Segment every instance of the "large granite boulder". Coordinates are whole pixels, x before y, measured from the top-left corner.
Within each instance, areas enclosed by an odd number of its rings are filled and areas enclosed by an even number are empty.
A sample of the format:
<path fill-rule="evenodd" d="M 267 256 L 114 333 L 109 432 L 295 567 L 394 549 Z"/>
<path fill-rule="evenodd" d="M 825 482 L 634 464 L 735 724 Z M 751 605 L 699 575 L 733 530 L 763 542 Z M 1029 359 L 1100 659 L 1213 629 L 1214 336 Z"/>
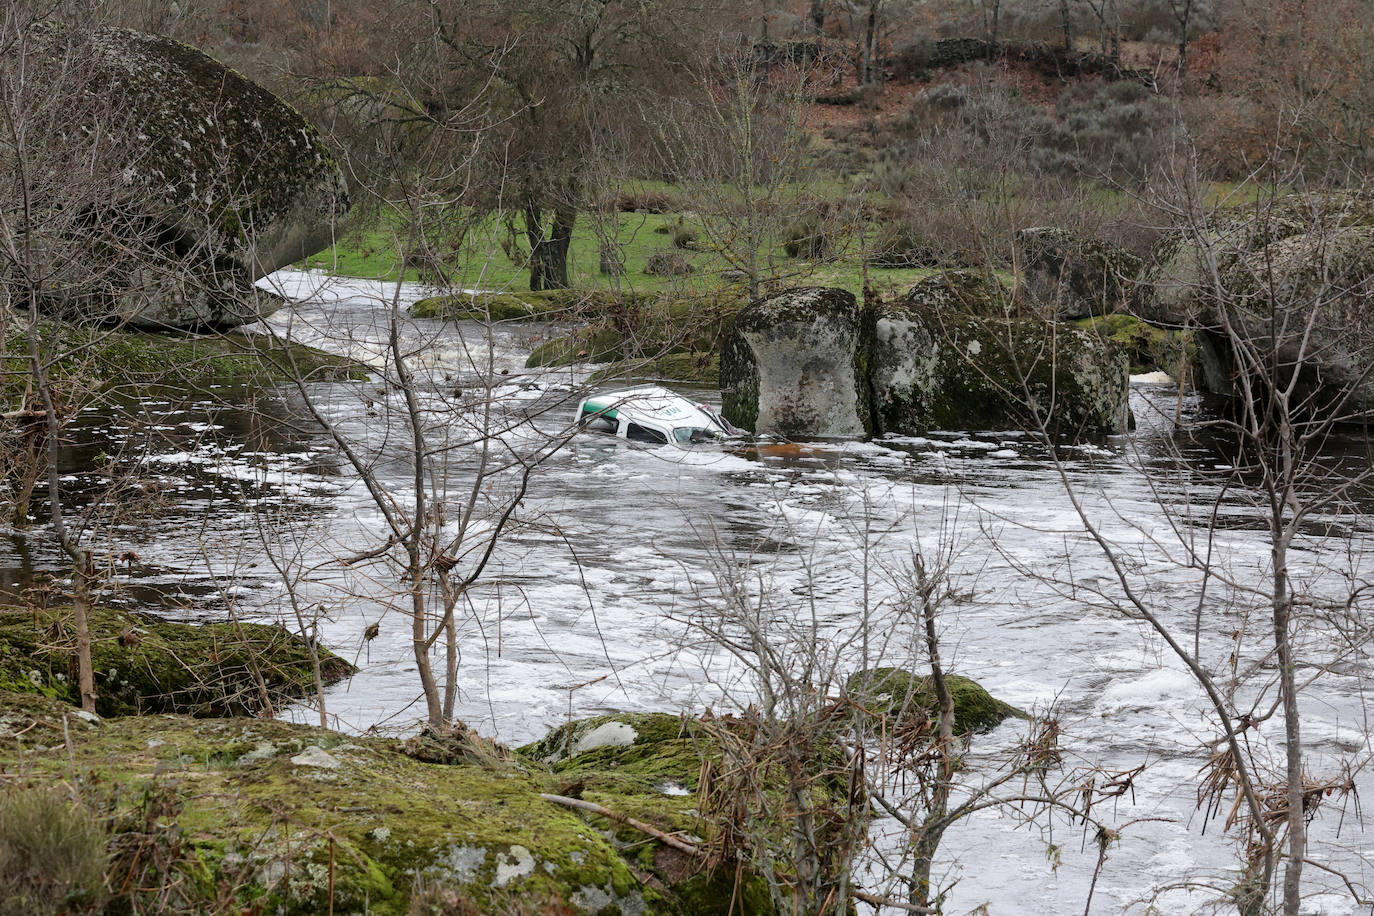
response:
<path fill-rule="evenodd" d="M 1219 210 L 1175 231 L 1160 247 L 1142 278 L 1148 289 L 1148 296 L 1142 296 L 1135 309 L 1141 318 L 1166 324 L 1214 324 L 1219 294 L 1226 294 L 1239 262 L 1289 238 L 1311 233 L 1328 234 L 1342 229 L 1374 225 L 1374 200 L 1357 194 L 1335 192 L 1292 195 L 1258 205 Z"/>
<path fill-rule="evenodd" d="M 1374 386 L 1369 383 L 1374 337 L 1368 318 L 1368 304 L 1374 296 L 1374 200 L 1358 194 L 1330 192 L 1289 196 L 1260 206 L 1224 212 L 1177 236 L 1162 250 L 1151 273 L 1152 295 L 1137 312 L 1149 320 L 1170 324 L 1190 324 L 1203 330 L 1206 386 L 1221 393 L 1234 393 L 1238 368 L 1254 362 L 1235 353 L 1238 346 L 1272 361 L 1284 384 L 1297 372 L 1296 404 L 1339 410 L 1348 419 L 1374 408 Z"/>
<path fill-rule="evenodd" d="M 1124 432 L 1129 426 L 1127 358 L 1102 337 L 1068 324 L 1019 315 L 1010 295 L 996 279 L 976 271 L 950 271 L 921 280 L 904 297 L 863 310 L 844 290 L 816 288 L 794 290 L 756 301 L 738 315 L 725 334 L 720 363 L 724 415 L 739 427 L 797 438 L 923 433 L 933 429 L 1041 429 L 1042 422 L 1054 434 L 1096 436 Z"/>
<path fill-rule="evenodd" d="M 1018 232 L 1022 291 L 1047 314 L 1067 321 L 1128 311 L 1143 264 L 1138 257 L 1105 240 L 1083 237 L 1063 228 L 1033 227 Z"/>
<path fill-rule="evenodd" d="M 1131 423 L 1128 402 L 1129 375 L 1126 357 L 1096 335 L 1067 324 L 1017 316 L 999 283 L 966 271 L 924 278 L 901 298 L 877 306 L 869 371 L 873 402 L 874 433 L 918 434 L 934 429 L 979 429 L 1046 428 L 1057 435 L 1096 436 L 1125 432 Z"/>
<path fill-rule="evenodd" d="M 37 203 L 29 234 L 65 251 L 54 255 L 56 283 L 46 298 L 50 309 L 69 317 L 119 319 L 154 327 L 231 326 L 274 311 L 281 301 L 255 292 L 252 281 L 326 247 L 348 205 L 343 176 L 316 131 L 298 112 L 266 90 L 194 48 L 168 38 L 125 29 L 101 29 L 81 35 L 39 25 L 8 55 L 22 55 L 42 91 L 79 97 L 67 135 L 100 157 L 91 178 L 105 183 L 78 202 L 68 185 L 52 182 Z"/>
<path fill-rule="evenodd" d="M 868 392 L 864 369 L 867 347 L 864 316 L 853 294 L 839 289 L 812 287 L 790 290 L 757 300 L 740 312 L 726 329 L 722 344 L 720 375 L 723 413 L 734 424 L 749 431 L 795 437 L 853 437 L 866 435 L 870 427 Z"/>

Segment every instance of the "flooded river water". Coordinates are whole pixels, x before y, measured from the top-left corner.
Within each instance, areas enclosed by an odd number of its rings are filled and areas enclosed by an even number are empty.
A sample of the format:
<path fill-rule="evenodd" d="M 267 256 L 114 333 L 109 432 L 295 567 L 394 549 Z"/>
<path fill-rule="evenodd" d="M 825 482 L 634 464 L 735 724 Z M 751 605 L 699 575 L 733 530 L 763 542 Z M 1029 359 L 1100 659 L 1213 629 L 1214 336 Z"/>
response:
<path fill-rule="evenodd" d="M 460 609 L 461 719 L 513 745 L 536 738 L 567 718 L 612 710 L 703 710 L 748 701 L 747 673 L 693 626 L 719 596 L 721 569 L 747 570 L 779 620 L 803 620 L 849 671 L 877 663 L 917 665 L 916 642 L 895 617 L 901 570 L 915 551 L 948 557 L 955 596 L 940 618 L 946 664 L 1019 707 L 1056 712 L 1068 764 L 1089 763 L 1117 772 L 1148 764 L 1135 789 L 1098 813 L 1122 830 L 1096 880 L 1092 912 L 1143 912 L 1155 894 L 1159 913 L 1190 912 L 1218 896 L 1237 860 L 1233 840 L 1194 810 L 1200 771 L 1218 732 L 1199 687 L 1159 638 L 1111 605 L 1120 590 L 1111 565 L 1087 538 L 1069 492 L 1115 545 L 1146 600 L 1217 673 L 1235 669 L 1257 684 L 1273 673 L 1262 652 L 1263 618 L 1247 619 L 1244 586 L 1263 587 L 1269 548 L 1246 493 L 1213 483 L 1226 458 L 1177 434 L 1172 419 L 1209 409 L 1169 385 L 1136 385 L 1131 393 L 1138 429 L 1102 444 L 1048 450 L 1024 434 L 959 432 L 874 441 L 808 443 L 805 448 L 638 447 L 585 434 L 544 460 L 480 584 Z M 293 390 L 255 396 L 229 391 L 152 398 L 82 417 L 65 472 L 77 492 L 97 486 L 105 456 L 136 455 L 143 508 L 105 521 L 107 542 L 138 557 L 113 566 L 114 599 L 187 617 L 222 616 L 227 601 L 252 618 L 297 622 L 286 581 L 326 645 L 359 664 L 358 676 L 327 691 L 330 723 L 350 731 L 413 729 L 423 714 L 408 621 L 387 606 L 397 584 L 337 560 L 381 547 L 387 530 L 376 504 Z M 406 321 L 404 340 L 437 414 L 491 389 L 506 459 L 528 455 L 565 429 L 589 370 L 525 371 L 523 361 L 540 328 Z M 1060 819 L 1019 827 L 1015 812 L 993 809 L 949 830 L 937 874 L 955 882 L 947 913 L 1082 913 L 1098 858 L 1095 840 Z M 1335 623 L 1315 626 L 1304 656 L 1325 669 L 1303 693 L 1304 737 L 1312 774 L 1324 778 L 1369 757 L 1368 648 Z M 301 304 L 270 319 L 276 332 L 378 365 L 385 359 L 387 296 L 408 303 L 421 293 L 285 272 L 274 279 Z M 389 492 L 404 501 L 412 486 L 398 392 L 372 382 L 311 385 L 316 408 L 371 462 Z M 1297 564 L 1315 593 L 1336 596 L 1359 578 L 1369 516 L 1353 511 L 1320 519 L 1296 544 Z M 1374 877 L 1374 842 L 1356 805 L 1335 801 L 1314 823 L 1314 858 L 1344 869 L 1359 887 Z M 443 452 L 455 502 L 483 460 L 463 428 L 473 411 L 451 410 L 426 439 Z M 2 584 L 16 589 L 63 565 L 39 541 L 7 541 Z M 1179 563 L 1181 539 L 1203 539 L 1211 527 L 1210 555 L 1242 588 L 1199 596 L 1199 575 Z M 975 740 L 970 780 L 1024 738 L 1026 725 L 1014 720 Z M 1365 913 L 1333 876 L 1309 870 L 1312 913 Z M 1281 737 L 1277 718 L 1255 732 L 1258 744 Z M 1188 507 L 1218 520 L 1210 527 L 1182 517 Z M 511 483 L 505 471 L 492 477 L 493 500 Z M 304 705 L 291 715 L 312 722 L 318 714 Z M 1168 889 L 1186 881 L 1213 888 Z"/>

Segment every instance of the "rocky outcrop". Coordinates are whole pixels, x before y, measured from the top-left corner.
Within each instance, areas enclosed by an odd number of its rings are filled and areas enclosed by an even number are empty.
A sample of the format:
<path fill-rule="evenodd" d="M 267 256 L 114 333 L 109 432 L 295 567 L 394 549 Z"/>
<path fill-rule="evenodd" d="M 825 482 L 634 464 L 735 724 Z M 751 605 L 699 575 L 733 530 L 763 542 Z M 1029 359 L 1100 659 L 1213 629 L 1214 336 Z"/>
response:
<path fill-rule="evenodd" d="M 53 91 L 71 91 L 74 79 L 95 103 L 77 110 L 77 125 L 87 138 L 99 135 L 105 187 L 86 205 L 77 228 L 47 234 L 51 244 L 87 245 L 70 263 L 60 288 L 48 302 L 66 317 L 125 319 L 141 326 L 181 328 L 236 325 L 274 311 L 282 301 L 254 290 L 253 280 L 326 247 L 348 205 L 342 174 L 313 127 L 296 111 L 273 94 L 192 47 L 168 38 L 124 29 L 102 29 L 80 36 L 43 26 L 33 33 L 27 47 L 38 78 L 62 82 Z M 51 214 L 71 217 L 70 203 L 58 185 L 46 203 Z M 83 282 L 77 271 L 103 278 L 98 287 Z M 34 227 L 36 236 L 44 233 L 41 215 Z"/>
<path fill-rule="evenodd" d="M 863 310 L 845 291 L 813 288 L 782 293 L 753 303 L 727 329 L 720 362 L 724 416 L 740 427 L 792 437 L 858 436 L 890 433 L 919 434 L 934 429 L 1046 428 L 1059 434 L 1097 436 L 1125 431 L 1129 427 L 1127 360 L 1100 337 L 1065 323 L 1017 316 L 1009 295 L 996 280 L 974 271 L 952 271 L 922 280 L 904 297 Z"/>
<path fill-rule="evenodd" d="M 1374 386 L 1369 380 L 1374 362 L 1374 328 L 1369 319 L 1369 302 L 1374 300 L 1374 200 L 1355 194 L 1326 193 L 1289 196 L 1260 207 L 1220 213 L 1205 223 L 1178 234 L 1162 249 L 1150 274 L 1151 296 L 1136 309 L 1142 318 L 1170 325 L 1190 324 L 1201 329 L 1207 363 L 1202 376 L 1212 390 L 1233 394 L 1238 367 L 1255 360 L 1236 356 L 1237 346 L 1264 356 L 1284 381 L 1298 375 L 1295 403 L 1319 410 L 1336 409 L 1349 419 L 1374 408 Z"/>
<path fill-rule="evenodd" d="M 1021 265 L 1021 291 L 1036 305 L 1043 307 L 1046 314 L 1066 321 L 1129 311 L 1143 263 L 1136 256 L 1104 240 L 1083 237 L 1064 229 L 1044 227 L 1022 229 L 1018 234 Z"/>
<path fill-rule="evenodd" d="M 966 272 L 933 277 L 920 281 L 904 298 L 878 305 L 874 319 L 873 351 L 869 363 L 875 432 L 911 434 L 934 429 L 969 429 L 1046 428 L 1053 433 L 1089 437 L 1125 432 L 1129 426 L 1127 359 L 1096 336 L 1067 324 L 1017 317 L 1010 309 L 1009 297 L 997 283 Z"/>
<path fill-rule="evenodd" d="M 724 416 L 737 426 L 750 431 L 794 437 L 851 437 L 867 435 L 871 427 L 865 368 L 868 346 L 864 317 L 854 295 L 841 289 L 813 287 L 785 291 L 756 301 L 740 312 L 726 329 L 722 345 L 720 377 Z"/>

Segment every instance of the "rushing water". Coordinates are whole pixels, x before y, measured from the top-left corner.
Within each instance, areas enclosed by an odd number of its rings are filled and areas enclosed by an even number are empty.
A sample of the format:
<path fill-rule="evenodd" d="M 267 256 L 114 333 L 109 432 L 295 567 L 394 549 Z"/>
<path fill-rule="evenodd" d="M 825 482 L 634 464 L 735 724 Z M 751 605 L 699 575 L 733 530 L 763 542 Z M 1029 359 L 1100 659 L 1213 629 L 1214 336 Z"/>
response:
<path fill-rule="evenodd" d="M 1137 431 L 1102 445 L 1047 449 L 1020 434 L 949 434 L 780 448 L 645 448 L 581 435 L 544 460 L 480 584 L 460 607 L 461 687 L 457 712 L 467 723 L 512 744 L 534 739 L 566 718 L 611 710 L 698 710 L 749 701 L 749 677 L 698 627 L 721 602 L 723 572 L 745 570 L 777 627 L 776 638 L 809 641 L 846 671 L 877 663 L 915 665 L 917 633 L 897 614 L 901 575 L 914 550 L 948 561 L 955 595 L 941 615 L 944 662 L 1017 706 L 1054 711 L 1063 727 L 1066 763 L 1123 771 L 1148 763 L 1133 790 L 1096 812 L 1122 832 L 1096 879 L 1093 912 L 1141 911 L 1152 893 L 1180 882 L 1211 882 L 1214 889 L 1165 891 L 1159 912 L 1190 911 L 1217 897 L 1237 859 L 1233 841 L 1194 810 L 1199 774 L 1215 736 L 1202 691 L 1159 638 L 1112 606 L 1120 590 L 1103 552 L 1086 539 L 1069 491 L 1116 547 L 1143 598 L 1218 672 L 1232 655 L 1252 684 L 1272 676 L 1261 617 L 1246 618 L 1244 585 L 1262 585 L 1269 552 L 1247 492 L 1218 487 L 1226 458 L 1177 434 L 1169 418 L 1206 409 L 1170 386 L 1135 386 Z M 73 492 L 94 494 L 112 478 L 135 481 L 98 519 L 114 556 L 111 598 L 190 617 L 222 614 L 226 605 L 296 627 L 298 608 L 332 649 L 359 662 L 360 673 L 325 696 L 332 723 L 346 730 L 413 728 L 422 713 L 409 623 L 391 605 L 395 583 L 374 564 L 337 562 L 381 547 L 387 526 L 375 503 L 294 390 L 257 395 L 231 390 L 151 397 L 81 417 L 64 471 Z M 445 449 L 454 516 L 482 459 L 466 427 L 483 392 L 493 393 L 500 455 L 528 455 L 564 432 L 586 371 L 524 371 L 538 326 L 501 328 L 407 320 L 401 342 L 422 382 L 428 447 Z M 949 830 L 937 874 L 952 881 L 948 913 L 1081 913 L 1098 859 L 1095 837 L 1057 817 L 1019 827 L 1015 811 L 993 809 Z M 1304 738 L 1313 777 L 1329 777 L 1370 754 L 1365 696 L 1369 654 L 1357 635 L 1332 621 L 1315 628 L 1304 656 L 1329 667 L 1303 694 Z M 274 279 L 302 303 L 270 320 L 273 331 L 384 366 L 388 299 L 404 306 L 421 292 L 284 273 Z M 401 501 L 412 491 L 400 392 L 374 381 L 310 385 L 308 397 Z M 1295 545 L 1296 564 L 1316 593 L 1339 594 L 1338 566 L 1359 581 L 1366 513 L 1319 518 Z M 1360 885 L 1374 875 L 1360 811 L 1336 800 L 1314 826 L 1314 858 L 1339 865 Z M 61 563 L 39 539 L 11 542 L 0 586 L 18 590 Z M 970 782 L 988 777 L 1026 732 L 1013 720 L 974 741 Z M 1199 606 L 1199 574 L 1180 565 L 1180 539 L 1196 539 L 1242 588 L 1213 586 Z M 1362 912 L 1334 879 L 1309 869 L 1312 913 Z M 507 494 L 512 474 L 502 471 L 478 501 Z M 1252 733 L 1259 744 L 1280 738 L 1277 720 Z M 892 847 L 892 824 L 878 823 L 878 848 Z M 1185 506 L 1217 520 L 1210 526 L 1180 516 Z M 1341 460 L 1367 464 L 1368 454 L 1354 446 Z"/>

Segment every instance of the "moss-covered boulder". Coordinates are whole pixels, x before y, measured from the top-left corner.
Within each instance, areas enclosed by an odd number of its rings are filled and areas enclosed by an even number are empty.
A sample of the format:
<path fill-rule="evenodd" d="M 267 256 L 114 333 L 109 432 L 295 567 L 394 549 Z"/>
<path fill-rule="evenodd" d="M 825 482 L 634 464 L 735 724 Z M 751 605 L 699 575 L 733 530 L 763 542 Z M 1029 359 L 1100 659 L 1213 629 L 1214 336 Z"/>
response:
<path fill-rule="evenodd" d="M 1362 193 L 1326 192 L 1288 195 L 1213 214 L 1196 225 L 1178 231 L 1161 250 L 1151 273 L 1152 297 L 1137 313 L 1156 322 L 1193 325 L 1206 337 L 1206 384 L 1220 393 L 1233 394 L 1239 366 L 1253 364 L 1254 358 L 1238 358 L 1233 351 L 1236 342 L 1262 356 L 1270 353 L 1285 386 L 1295 371 L 1298 383 L 1290 402 L 1310 411 L 1338 410 L 1342 419 L 1362 419 L 1374 406 L 1374 385 L 1370 385 L 1370 353 L 1374 351 L 1374 324 L 1369 319 L 1369 303 L 1374 297 L 1374 198 Z"/>
<path fill-rule="evenodd" d="M 771 433 L 797 438 L 864 436 L 870 431 L 870 407 L 865 373 L 869 336 L 864 314 L 852 293 L 836 288 L 812 287 L 784 291 L 752 302 L 728 325 L 722 341 L 720 378 L 724 416 L 735 425 L 754 433 Z"/>
<path fill-rule="evenodd" d="M 51 185 L 47 196 L 35 201 L 33 235 L 56 247 L 70 242 L 67 252 L 53 251 L 54 260 L 70 267 L 58 272 L 58 288 L 45 291 L 47 302 L 68 317 L 121 319 L 152 327 L 230 326 L 259 318 L 280 306 L 282 300 L 254 289 L 252 281 L 327 247 L 348 205 L 342 173 L 317 132 L 296 110 L 263 88 L 192 47 L 169 38 L 126 29 L 106 28 L 78 32 L 45 25 L 36 27 L 6 53 L 24 56 L 38 87 L 49 81 L 48 92 L 78 92 L 72 125 L 100 157 L 95 177 L 103 186 L 85 189 L 86 201 L 74 204 L 73 185 Z M 83 206 L 81 221 L 49 233 L 48 226 L 70 218 L 73 206 Z M 81 269 L 103 281 L 96 286 L 77 274 Z"/>
<path fill-rule="evenodd" d="M 267 386 L 288 383 L 298 378 L 310 381 L 362 380 L 368 376 L 368 369 L 352 360 L 264 334 L 245 334 L 238 330 L 204 335 L 135 331 L 115 331 L 47 319 L 39 325 L 40 352 L 49 355 L 49 377 L 54 381 L 61 401 L 69 405 L 81 400 L 75 389 L 105 391 L 152 386 L 201 389 L 210 386 Z M 28 376 L 28 343 L 25 328 L 9 325 L 0 354 L 0 404 L 6 410 L 21 408 Z"/>
<path fill-rule="evenodd" d="M 1252 204 L 1220 209 L 1203 215 L 1191 225 L 1177 227 L 1160 245 L 1143 276 L 1149 290 L 1134 307 L 1137 315 L 1161 324 L 1207 326 L 1215 323 L 1218 292 L 1224 292 L 1236 275 L 1237 263 L 1291 237 L 1314 233 L 1326 237 L 1348 228 L 1374 227 L 1374 199 L 1365 194 L 1341 192 L 1317 192 L 1264 198 Z"/>
<path fill-rule="evenodd" d="M 90 613 L 91 653 L 99 715 L 119 716 L 156 712 L 182 712 L 203 717 L 269 712 L 314 691 L 313 670 L 306 642 L 277 625 L 229 622 L 200 624 L 179 623 L 98 607 Z M 79 705 L 75 625 L 71 607 L 36 609 L 0 607 L 0 689 L 35 693 Z M 321 675 L 327 685 L 351 674 L 354 666 L 320 646 Z"/>
<path fill-rule="evenodd" d="M 546 795 L 574 796 L 683 837 L 702 836 L 694 790 L 701 763 L 678 717 L 630 717 L 642 741 L 590 750 L 574 768 L 552 774 L 546 765 L 517 755 L 483 756 L 482 762 L 443 763 L 412 742 L 344 735 L 318 728 L 262 719 L 195 719 L 171 714 L 88 721 L 54 699 L 0 691 L 0 771 L 10 774 L 7 791 L 43 790 L 61 780 L 114 823 L 110 912 L 136 912 L 140 885 L 168 895 L 160 903 L 178 912 L 223 911 L 388 916 L 439 913 L 540 912 L 682 916 L 772 913 L 766 893 L 757 883 L 703 870 L 701 862 L 663 853 L 668 848 L 634 827 L 548 800 Z M 662 773 L 678 788 L 660 792 Z"/>
<path fill-rule="evenodd" d="M 1056 434 L 1094 436 L 1124 432 L 1130 425 L 1128 367 L 1124 356 L 1099 338 L 1069 324 L 1015 316 L 1005 291 L 994 281 L 962 274 L 932 276 L 921 281 L 904 297 L 878 305 L 875 309 L 872 353 L 869 363 L 875 433 L 919 434 L 934 429 L 980 429 L 1039 428 L 1042 422 Z"/>
<path fill-rule="evenodd" d="M 553 367 L 582 363 L 611 364 L 597 374 L 599 378 L 648 378 L 714 385 L 718 378 L 720 339 L 727 324 L 745 304 L 732 294 L 639 296 L 601 292 L 579 295 L 571 329 L 553 328 L 553 337 L 535 347 L 525 365 L 529 368 Z"/>
<path fill-rule="evenodd" d="M 1065 229 L 1046 227 L 1032 227 L 1018 232 L 1021 272 L 1021 292 L 1047 316 L 1070 320 L 1130 311 L 1143 265 L 1140 258 L 1102 239 L 1084 237 Z"/>
<path fill-rule="evenodd" d="M 938 714 L 933 684 L 929 675 L 921 676 L 900 668 L 881 667 L 851 675 L 846 687 L 869 713 L 901 718 L 932 718 Z M 1012 717 L 1027 718 L 1025 711 L 994 697 L 973 679 L 957 675 L 946 675 L 947 686 L 954 703 L 954 730 L 956 734 L 985 731 Z"/>
<path fill-rule="evenodd" d="M 1163 372 L 1180 381 L 1187 381 L 1200 358 L 1194 332 L 1161 328 L 1129 314 L 1114 314 L 1081 319 L 1074 326 L 1084 329 L 1127 356 L 1132 374 L 1155 372 Z"/>
<path fill-rule="evenodd" d="M 594 306 L 599 297 L 570 290 L 549 290 L 534 292 L 472 293 L 460 292 L 421 299 L 410 306 L 409 313 L 414 318 L 437 318 L 456 321 L 464 320 L 487 321 L 557 320 L 578 317 L 589 306 Z"/>
<path fill-rule="evenodd" d="M 719 384 L 719 354 L 712 352 L 701 351 L 694 353 L 678 353 L 670 352 L 639 360 L 618 360 L 605 365 L 588 378 L 588 384 L 602 384 L 607 382 L 684 384 L 717 388 Z"/>

